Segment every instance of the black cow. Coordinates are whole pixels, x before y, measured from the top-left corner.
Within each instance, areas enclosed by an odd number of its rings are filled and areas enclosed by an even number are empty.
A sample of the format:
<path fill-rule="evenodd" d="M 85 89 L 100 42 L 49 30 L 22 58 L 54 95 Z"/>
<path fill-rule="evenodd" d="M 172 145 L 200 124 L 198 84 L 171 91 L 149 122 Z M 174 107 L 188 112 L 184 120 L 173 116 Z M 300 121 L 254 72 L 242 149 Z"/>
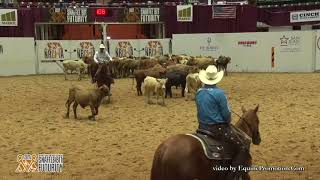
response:
<path fill-rule="evenodd" d="M 179 71 L 175 71 L 177 72 L 172 72 L 166 73 L 166 75 L 167 81 L 165 86 L 166 90 L 165 97 L 166 99 L 168 94 L 170 95 L 170 98 L 172 98 L 172 94 L 171 87 L 174 86 L 181 86 L 181 89 L 182 97 L 184 97 L 185 88 L 186 84 L 186 77 L 188 73 L 187 72 Z"/>

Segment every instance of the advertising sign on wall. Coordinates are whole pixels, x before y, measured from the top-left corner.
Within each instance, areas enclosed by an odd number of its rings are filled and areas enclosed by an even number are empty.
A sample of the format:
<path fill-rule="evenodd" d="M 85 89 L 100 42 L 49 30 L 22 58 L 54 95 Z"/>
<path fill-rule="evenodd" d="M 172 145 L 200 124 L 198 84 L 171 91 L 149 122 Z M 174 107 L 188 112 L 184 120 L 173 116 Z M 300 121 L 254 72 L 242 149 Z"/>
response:
<path fill-rule="evenodd" d="M 135 57 L 148 56 L 148 57 L 159 56 L 166 54 L 169 54 L 169 47 L 170 39 L 138 39 L 140 40 L 134 39 L 130 39 L 128 40 L 110 40 L 110 55 L 113 57 L 127 57 L 131 56 Z"/>
<path fill-rule="evenodd" d="M 68 8 L 67 11 L 67 22 L 74 23 L 81 23 L 88 22 L 87 19 L 87 8 L 83 8 L 84 7 L 80 8 Z"/>
<path fill-rule="evenodd" d="M 17 9 L 0 9 L 0 26 L 18 26 L 18 22 Z"/>
<path fill-rule="evenodd" d="M 177 5 L 177 21 L 184 22 L 192 22 L 193 20 L 193 5 Z"/>
<path fill-rule="evenodd" d="M 204 33 L 198 34 L 173 34 L 173 50 L 174 54 L 186 54 L 192 56 L 210 56 L 217 58 L 221 55 L 231 57 L 231 62 L 228 68 L 234 72 L 313 72 L 314 70 L 315 39 L 314 32 L 310 31 L 290 31 L 286 32 L 275 32 L 243 33 L 230 33 L 208 34 Z M 317 65 L 318 69 L 320 69 L 320 50 L 318 50 Z M 319 49 L 320 47 L 320 38 L 319 40 Z"/>
<path fill-rule="evenodd" d="M 150 57 L 157 56 L 162 56 L 163 54 L 163 47 L 160 41 L 154 40 L 156 41 L 148 41 L 147 45 L 145 47 L 145 55 Z"/>
<path fill-rule="evenodd" d="M 140 8 L 140 16 L 141 22 L 159 22 L 160 20 L 160 8 Z"/>
<path fill-rule="evenodd" d="M 93 57 L 95 53 L 95 48 L 92 42 L 87 42 L 87 41 L 85 42 L 80 42 L 79 45 L 80 45 L 77 49 L 77 57 L 80 59 L 84 57 Z"/>
<path fill-rule="evenodd" d="M 64 50 L 61 43 L 59 42 L 48 42 L 46 46 L 43 51 L 44 55 L 44 58 L 48 60 L 50 59 L 53 60 L 57 60 L 64 59 Z"/>
<path fill-rule="evenodd" d="M 320 21 L 320 10 L 314 10 L 310 11 L 305 11 L 291 12 L 290 15 L 290 21 L 291 23 L 302 22 L 316 21 Z"/>
<path fill-rule="evenodd" d="M 202 45 L 199 47 L 201 51 L 216 51 L 220 48 L 218 46 L 214 45 L 213 39 L 212 37 L 208 37 L 206 40 L 206 43 L 202 43 L 206 45 Z"/>
<path fill-rule="evenodd" d="M 280 52 L 300 52 L 301 50 L 300 43 L 301 45 L 301 37 L 299 36 L 289 36 L 283 35 L 283 36 L 279 38 L 280 46 Z"/>
<path fill-rule="evenodd" d="M 256 45 L 257 43 L 257 41 L 238 41 L 238 45 L 244 47 L 251 47 Z"/>
<path fill-rule="evenodd" d="M 130 42 L 128 41 L 119 41 L 117 44 L 116 48 L 115 49 L 115 53 L 116 57 L 128 57 L 133 56 L 133 48 Z"/>

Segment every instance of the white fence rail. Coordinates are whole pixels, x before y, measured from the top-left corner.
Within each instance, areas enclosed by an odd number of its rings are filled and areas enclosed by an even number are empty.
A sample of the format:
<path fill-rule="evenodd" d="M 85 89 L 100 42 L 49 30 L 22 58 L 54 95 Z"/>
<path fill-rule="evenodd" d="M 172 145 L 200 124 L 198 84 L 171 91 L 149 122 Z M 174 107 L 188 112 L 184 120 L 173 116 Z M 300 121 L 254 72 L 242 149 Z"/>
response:
<path fill-rule="evenodd" d="M 109 40 L 109 48 L 111 56 L 115 57 L 142 56 L 154 56 L 168 54 L 171 52 L 174 54 L 201 55 L 209 55 L 215 57 L 222 55 L 231 57 L 231 63 L 227 68 L 232 72 L 309 72 L 320 71 L 320 31 L 290 31 L 286 32 L 238 33 L 202 34 L 174 34 L 172 39 L 143 39 Z M 61 60 L 74 59 L 79 59 L 86 55 L 93 55 L 96 50 L 98 50 L 101 40 L 44 40 L 36 41 L 32 38 L 0 38 L 0 76 L 35 74 L 41 74 L 62 73 L 61 64 Z"/>

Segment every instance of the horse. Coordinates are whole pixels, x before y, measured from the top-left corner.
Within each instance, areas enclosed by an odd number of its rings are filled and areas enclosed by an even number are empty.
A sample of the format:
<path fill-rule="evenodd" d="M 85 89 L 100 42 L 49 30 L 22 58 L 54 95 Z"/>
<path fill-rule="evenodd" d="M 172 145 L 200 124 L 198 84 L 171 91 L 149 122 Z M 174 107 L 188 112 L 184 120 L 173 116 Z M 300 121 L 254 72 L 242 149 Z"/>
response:
<path fill-rule="evenodd" d="M 91 67 L 93 63 L 95 63 L 94 59 L 92 58 L 94 57 L 88 56 L 83 56 L 82 61 L 83 59 L 83 63 L 84 62 L 88 65 L 87 68 L 88 77 L 92 77 L 91 69 L 93 69 Z"/>
<path fill-rule="evenodd" d="M 207 158 L 202 145 L 199 140 L 189 135 L 181 134 L 173 136 L 161 143 L 158 147 L 154 155 L 153 163 L 151 171 L 151 180 L 210 180 L 225 179 L 228 171 L 216 171 L 212 168 L 220 165 L 224 167 L 228 167 L 232 164 L 230 160 L 212 160 Z M 243 114 L 235 126 L 252 138 L 252 143 L 256 145 L 260 145 L 261 139 L 259 129 L 259 120 L 257 113 L 259 106 L 258 105 L 253 109 L 246 110 L 242 105 Z M 250 177 L 248 173 L 241 173 L 242 180 L 250 180 Z M 247 161 L 251 166 L 251 156 Z"/>
<path fill-rule="evenodd" d="M 110 93 L 111 91 L 111 84 L 114 84 L 114 81 L 112 73 L 112 64 L 109 62 L 102 64 L 102 67 L 100 73 L 98 73 L 96 79 L 94 77 L 98 69 L 98 64 L 95 62 L 94 61 L 91 65 L 90 69 L 91 73 L 91 78 L 92 76 L 93 83 L 96 83 L 98 88 L 102 86 L 102 85 L 106 85 L 109 89 Z M 110 102 L 110 94 L 108 97 L 108 102 Z"/>
<path fill-rule="evenodd" d="M 223 70 L 225 75 L 227 76 L 228 75 L 227 71 L 227 67 L 228 63 L 232 62 L 231 61 L 231 58 L 230 57 L 220 56 L 219 57 L 216 61 L 216 63 L 215 61 L 218 71 L 219 71 Z"/>

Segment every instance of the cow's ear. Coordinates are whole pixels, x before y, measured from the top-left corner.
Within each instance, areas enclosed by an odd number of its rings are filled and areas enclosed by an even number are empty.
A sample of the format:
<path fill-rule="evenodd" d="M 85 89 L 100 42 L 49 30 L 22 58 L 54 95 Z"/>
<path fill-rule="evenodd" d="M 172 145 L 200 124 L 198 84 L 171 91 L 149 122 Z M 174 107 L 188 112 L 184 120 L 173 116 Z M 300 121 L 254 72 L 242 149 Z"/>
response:
<path fill-rule="evenodd" d="M 255 107 L 254 111 L 257 113 L 259 109 L 259 104 Z"/>

